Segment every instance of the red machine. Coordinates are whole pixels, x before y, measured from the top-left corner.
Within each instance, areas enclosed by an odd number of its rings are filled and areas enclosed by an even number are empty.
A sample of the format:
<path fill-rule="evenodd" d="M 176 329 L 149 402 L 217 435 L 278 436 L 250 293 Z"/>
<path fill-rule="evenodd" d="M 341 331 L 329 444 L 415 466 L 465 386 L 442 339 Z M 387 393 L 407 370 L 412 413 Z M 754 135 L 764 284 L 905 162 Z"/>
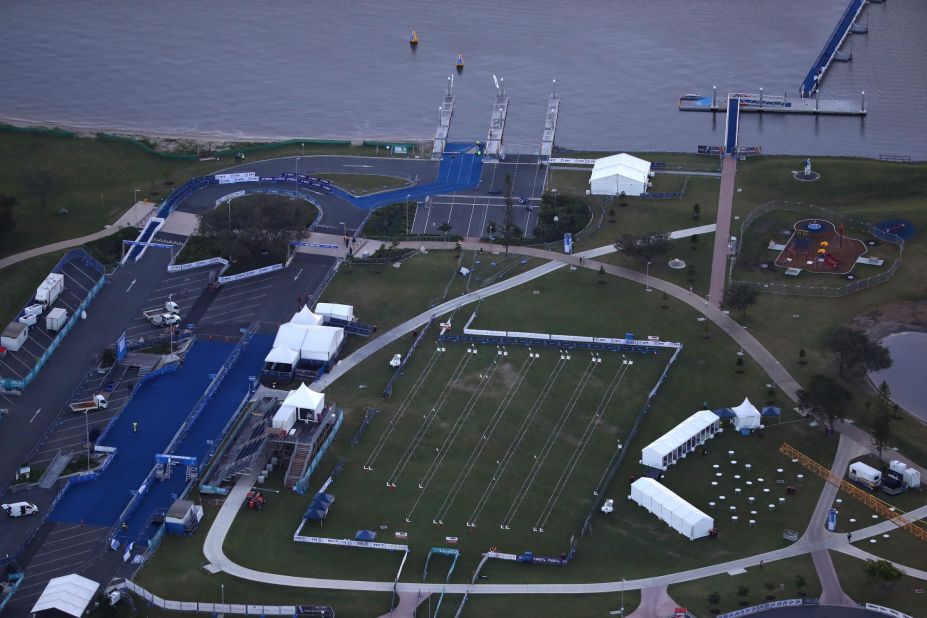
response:
<path fill-rule="evenodd" d="M 246 499 L 247 508 L 252 509 L 261 510 L 265 503 L 266 499 L 264 494 L 253 490 L 248 492 Z"/>

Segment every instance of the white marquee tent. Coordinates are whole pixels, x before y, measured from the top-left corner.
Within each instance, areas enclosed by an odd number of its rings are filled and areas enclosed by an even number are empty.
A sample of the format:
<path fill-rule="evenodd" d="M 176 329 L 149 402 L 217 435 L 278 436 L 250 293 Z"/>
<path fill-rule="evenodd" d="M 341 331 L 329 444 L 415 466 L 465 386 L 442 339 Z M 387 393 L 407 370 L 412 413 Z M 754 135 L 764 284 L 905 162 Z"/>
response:
<path fill-rule="evenodd" d="M 344 328 L 303 324 L 285 323 L 279 327 L 271 352 L 265 358 L 265 362 L 289 362 L 270 360 L 274 358 L 293 357 L 282 350 L 288 349 L 298 351 L 298 359 L 325 362 L 331 362 L 335 357 L 344 339 Z"/>
<path fill-rule="evenodd" d="M 295 365 L 299 359 L 299 352 L 286 346 L 279 346 L 271 349 L 271 350 L 265 358 L 265 363 Z"/>
<path fill-rule="evenodd" d="M 290 322 L 293 324 L 316 325 L 321 325 L 323 321 L 323 317 L 312 312 L 305 304 L 298 312 L 294 314 Z"/>
<path fill-rule="evenodd" d="M 749 430 L 757 428 L 761 426 L 761 414 L 751 402 L 746 397 L 742 404 L 736 407 L 732 408 L 734 414 L 733 423 L 735 427 L 738 431 L 743 430 Z"/>
<path fill-rule="evenodd" d="M 661 437 L 642 449 L 642 464 L 664 470 L 698 446 L 712 437 L 721 430 L 721 422 L 719 417 L 711 411 L 703 410 L 690 416 Z"/>
<path fill-rule="evenodd" d="M 289 323 L 284 323 L 279 327 L 273 344 L 273 348 L 284 347 L 299 351 L 306 334 L 306 325 Z"/>
<path fill-rule="evenodd" d="M 691 540 L 707 536 L 714 525 L 713 519 L 658 482 L 648 477 L 643 477 L 636 480 L 631 486 L 631 494 L 629 498 L 668 524 L 677 531 Z"/>
<path fill-rule="evenodd" d="M 310 389 L 304 383 L 288 394 L 280 408 L 275 414 L 272 423 L 274 427 L 284 428 L 283 424 L 289 424 L 286 430 L 293 426 L 291 420 L 294 416 L 300 420 L 309 420 L 317 423 L 325 405 L 325 397 L 323 393 L 319 393 Z"/>
<path fill-rule="evenodd" d="M 651 163 L 642 159 L 622 153 L 596 160 L 589 181 L 591 193 L 595 195 L 618 195 L 622 193 L 629 196 L 638 196 L 647 191 L 649 183 Z"/>
<path fill-rule="evenodd" d="M 48 583 L 38 600 L 32 608 L 31 613 L 35 613 L 48 610 L 56 610 L 80 618 L 91 602 L 100 584 L 94 581 L 76 574 L 70 574 L 65 576 L 53 578 Z"/>
<path fill-rule="evenodd" d="M 348 321 L 354 321 L 353 306 L 340 304 L 328 303 L 317 303 L 315 309 L 315 313 L 326 318 L 333 318 Z"/>

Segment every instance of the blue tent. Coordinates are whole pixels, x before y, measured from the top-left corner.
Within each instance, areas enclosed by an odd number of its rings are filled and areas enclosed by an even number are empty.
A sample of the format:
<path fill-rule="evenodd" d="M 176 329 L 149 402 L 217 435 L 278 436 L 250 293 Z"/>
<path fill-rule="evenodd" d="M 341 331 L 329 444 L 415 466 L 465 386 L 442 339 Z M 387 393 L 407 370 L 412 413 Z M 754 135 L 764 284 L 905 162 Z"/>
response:
<path fill-rule="evenodd" d="M 321 509 L 310 507 L 303 516 L 306 521 L 323 521 L 327 516 L 327 509 Z"/>
<path fill-rule="evenodd" d="M 761 416 L 781 416 L 781 408 L 770 406 L 766 406 L 761 411 Z"/>
<path fill-rule="evenodd" d="M 713 413 L 717 415 L 720 418 L 730 418 L 734 417 L 734 411 L 730 408 L 722 408 L 720 409 L 713 410 Z"/>
<path fill-rule="evenodd" d="M 330 505 L 334 500 L 334 495 L 322 493 L 318 493 L 313 496 L 312 502 L 321 504 Z"/>
<path fill-rule="evenodd" d="M 355 536 L 355 540 L 360 541 L 374 541 L 376 537 L 376 532 L 369 530 L 358 530 Z"/>

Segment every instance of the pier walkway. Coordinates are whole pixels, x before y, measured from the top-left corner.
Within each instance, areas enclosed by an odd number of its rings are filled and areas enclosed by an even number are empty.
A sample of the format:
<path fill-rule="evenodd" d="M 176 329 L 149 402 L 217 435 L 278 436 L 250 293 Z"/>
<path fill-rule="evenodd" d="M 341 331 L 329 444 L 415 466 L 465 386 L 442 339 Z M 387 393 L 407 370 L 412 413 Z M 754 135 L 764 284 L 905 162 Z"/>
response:
<path fill-rule="evenodd" d="M 554 85 L 548 101 L 545 125 L 541 143 L 540 156 L 549 158 L 552 154 L 553 147 L 559 111 L 560 99 L 556 91 L 556 80 L 554 80 Z"/>
<path fill-rule="evenodd" d="M 846 37 L 851 31 L 856 19 L 865 6 L 868 0 L 850 0 L 840 20 L 801 84 L 800 91 L 802 98 L 813 97 L 833 59 Z"/>
<path fill-rule="evenodd" d="M 729 95 L 727 105 L 727 110 L 725 128 L 724 153 L 734 153 L 737 147 L 739 128 L 740 98 Z"/>
<path fill-rule="evenodd" d="M 453 87 L 453 76 L 448 76 L 448 83 L 441 107 L 439 109 L 439 125 L 436 131 L 433 147 L 432 156 L 433 159 L 439 159 L 443 156 L 445 148 L 454 106 L 455 98 Z"/>
<path fill-rule="evenodd" d="M 500 88 L 495 98 L 492 113 L 485 151 L 486 157 L 500 158 L 502 153 L 502 144 L 509 99 L 505 93 L 504 88 Z"/>
<path fill-rule="evenodd" d="M 715 307 L 720 307 L 722 302 L 726 279 L 726 273 L 729 250 L 730 229 L 736 169 L 736 157 L 726 155 L 722 162 L 722 169 L 713 253 L 709 292 L 707 300 Z"/>
<path fill-rule="evenodd" d="M 863 92 L 859 101 L 851 99 L 791 98 L 783 96 L 765 96 L 762 92 L 758 94 L 752 93 L 732 93 L 728 96 L 735 96 L 740 99 L 740 112 L 747 113 L 805 114 L 812 115 L 866 116 L 865 96 Z M 710 96 L 687 95 L 679 100 L 679 110 L 695 112 L 725 112 L 727 108 L 727 100 Z"/>

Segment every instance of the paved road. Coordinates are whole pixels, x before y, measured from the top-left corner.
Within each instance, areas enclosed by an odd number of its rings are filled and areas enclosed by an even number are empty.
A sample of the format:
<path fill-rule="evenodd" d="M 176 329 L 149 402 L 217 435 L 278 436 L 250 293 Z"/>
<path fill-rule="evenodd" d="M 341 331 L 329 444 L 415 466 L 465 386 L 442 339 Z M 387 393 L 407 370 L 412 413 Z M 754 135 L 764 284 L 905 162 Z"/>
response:
<path fill-rule="evenodd" d="M 717 227 L 713 251 L 712 268 L 709 291 L 709 297 L 713 306 L 720 307 L 725 287 L 728 259 L 728 244 L 730 237 L 730 229 L 736 170 L 736 159 L 732 157 L 724 157 L 722 165 L 722 170 L 717 217 Z"/>
<path fill-rule="evenodd" d="M 128 226 L 135 226 L 150 217 L 155 208 L 155 204 L 147 202 L 139 202 L 129 208 L 115 223 L 95 233 L 54 243 L 31 249 L 0 259 L 0 270 L 12 265 L 34 257 L 79 246 L 95 240 L 109 236 Z"/>

